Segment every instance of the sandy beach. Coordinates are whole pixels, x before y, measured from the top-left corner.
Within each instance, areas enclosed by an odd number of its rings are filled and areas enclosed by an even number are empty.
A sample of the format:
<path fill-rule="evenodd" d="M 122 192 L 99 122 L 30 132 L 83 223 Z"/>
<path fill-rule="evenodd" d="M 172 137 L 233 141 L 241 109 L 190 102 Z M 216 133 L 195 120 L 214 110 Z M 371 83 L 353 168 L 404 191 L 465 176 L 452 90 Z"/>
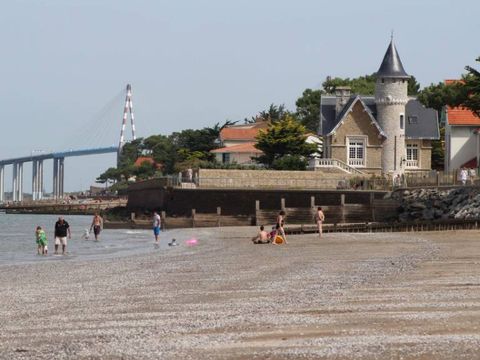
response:
<path fill-rule="evenodd" d="M 181 246 L 154 250 L 147 254 L 88 261 L 68 258 L 24 265 L 0 265 L 0 359 L 288 359 L 298 358 L 323 359 L 477 359 L 480 346 L 480 244 L 478 231 L 423 233 L 329 234 L 321 239 L 314 235 L 290 236 L 288 246 L 254 245 L 247 239 L 255 233 L 255 228 L 197 229 L 198 246 L 188 247 L 179 239 Z"/>

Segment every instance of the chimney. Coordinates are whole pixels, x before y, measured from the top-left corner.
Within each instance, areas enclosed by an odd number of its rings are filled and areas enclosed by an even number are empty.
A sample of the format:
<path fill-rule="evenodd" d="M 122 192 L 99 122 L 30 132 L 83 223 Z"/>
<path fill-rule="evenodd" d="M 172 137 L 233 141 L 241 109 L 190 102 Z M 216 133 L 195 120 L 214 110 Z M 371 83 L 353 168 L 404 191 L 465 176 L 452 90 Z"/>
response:
<path fill-rule="evenodd" d="M 337 86 L 335 89 L 336 103 L 335 107 L 336 113 L 336 117 L 339 117 L 338 116 L 345 106 L 350 98 L 351 94 L 351 88 L 347 86 Z"/>

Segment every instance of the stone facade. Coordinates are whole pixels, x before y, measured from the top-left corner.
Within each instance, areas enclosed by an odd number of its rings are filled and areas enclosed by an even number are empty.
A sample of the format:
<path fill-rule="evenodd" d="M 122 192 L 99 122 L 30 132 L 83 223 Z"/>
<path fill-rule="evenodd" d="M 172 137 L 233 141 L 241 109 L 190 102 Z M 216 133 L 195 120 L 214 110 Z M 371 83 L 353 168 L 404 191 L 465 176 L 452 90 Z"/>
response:
<path fill-rule="evenodd" d="M 349 139 L 357 138 L 365 140 L 365 163 L 362 170 L 369 172 L 376 172 L 381 169 L 381 163 L 382 143 L 383 139 L 378 129 L 372 121 L 361 101 L 357 101 L 353 106 L 350 112 L 346 115 L 344 120 L 333 135 L 329 136 L 329 144 L 331 144 L 331 157 L 342 161 L 348 164 L 348 145 Z"/>
<path fill-rule="evenodd" d="M 199 169 L 198 180 L 199 187 L 204 188 L 267 188 L 300 189 L 310 188 L 319 189 L 335 189 L 340 181 L 354 176 L 344 172 L 304 171 L 253 170 L 238 170 L 216 169 Z"/>
<path fill-rule="evenodd" d="M 405 147 L 405 124 L 406 120 L 405 115 L 405 106 L 408 101 L 407 89 L 408 83 L 408 79 L 387 78 L 379 77 L 376 82 L 375 95 L 375 100 L 377 107 L 377 120 L 387 136 L 383 143 L 382 160 L 382 171 L 386 174 L 390 174 L 394 175 L 404 173 L 405 167 L 401 165 L 405 159 L 406 150 Z"/>

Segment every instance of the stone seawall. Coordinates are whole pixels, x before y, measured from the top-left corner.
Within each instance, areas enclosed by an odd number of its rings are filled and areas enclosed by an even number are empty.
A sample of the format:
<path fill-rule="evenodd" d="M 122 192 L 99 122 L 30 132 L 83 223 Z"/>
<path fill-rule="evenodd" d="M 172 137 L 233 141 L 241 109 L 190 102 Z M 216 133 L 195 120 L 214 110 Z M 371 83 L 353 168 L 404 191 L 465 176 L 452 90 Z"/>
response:
<path fill-rule="evenodd" d="M 286 207 L 311 207 L 311 197 L 315 197 L 315 204 L 324 205 L 340 205 L 341 199 L 340 194 L 345 194 L 345 203 L 356 204 L 370 204 L 370 193 L 374 194 L 375 199 L 384 198 L 385 192 L 377 191 L 373 192 L 365 191 L 339 191 L 333 190 L 329 191 L 291 190 L 267 190 L 245 189 L 192 189 L 168 188 L 145 182 L 134 184 L 129 187 L 127 208 L 131 211 L 151 211 L 155 209 L 164 211 L 170 216 L 190 216 L 192 208 L 201 213 L 216 213 L 217 207 L 221 207 L 222 215 L 250 215 L 255 213 L 257 199 L 260 203 L 260 209 L 280 209 L 282 197 Z"/>
<path fill-rule="evenodd" d="M 465 219 L 480 219 L 480 187 L 457 187 L 446 189 L 427 189 L 407 190 L 399 191 L 393 194 L 391 198 L 398 199 L 401 203 L 399 217 L 400 221 L 405 222 L 415 220 L 424 221 L 456 219 L 458 220 Z"/>
<path fill-rule="evenodd" d="M 336 189 L 341 180 L 352 178 L 353 175 L 337 169 L 333 169 L 329 172 L 319 171 L 288 171 L 266 170 L 237 170 L 215 169 L 200 169 L 198 173 L 198 185 L 202 188 L 271 188 L 294 189 Z"/>

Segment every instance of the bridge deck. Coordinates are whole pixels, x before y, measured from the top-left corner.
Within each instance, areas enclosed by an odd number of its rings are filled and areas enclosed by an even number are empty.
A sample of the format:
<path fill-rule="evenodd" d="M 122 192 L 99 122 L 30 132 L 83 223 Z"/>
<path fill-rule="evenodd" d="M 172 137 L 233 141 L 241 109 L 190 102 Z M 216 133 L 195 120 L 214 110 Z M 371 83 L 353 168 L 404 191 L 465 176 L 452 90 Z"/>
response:
<path fill-rule="evenodd" d="M 16 163 L 20 163 L 29 162 L 37 160 L 45 160 L 49 159 L 70 157 L 100 154 L 113 153 L 117 153 L 118 149 L 117 145 L 108 147 L 89 149 L 69 150 L 58 152 L 45 153 L 36 155 L 32 155 L 23 157 L 0 160 L 0 166 L 5 165 L 10 165 Z"/>

